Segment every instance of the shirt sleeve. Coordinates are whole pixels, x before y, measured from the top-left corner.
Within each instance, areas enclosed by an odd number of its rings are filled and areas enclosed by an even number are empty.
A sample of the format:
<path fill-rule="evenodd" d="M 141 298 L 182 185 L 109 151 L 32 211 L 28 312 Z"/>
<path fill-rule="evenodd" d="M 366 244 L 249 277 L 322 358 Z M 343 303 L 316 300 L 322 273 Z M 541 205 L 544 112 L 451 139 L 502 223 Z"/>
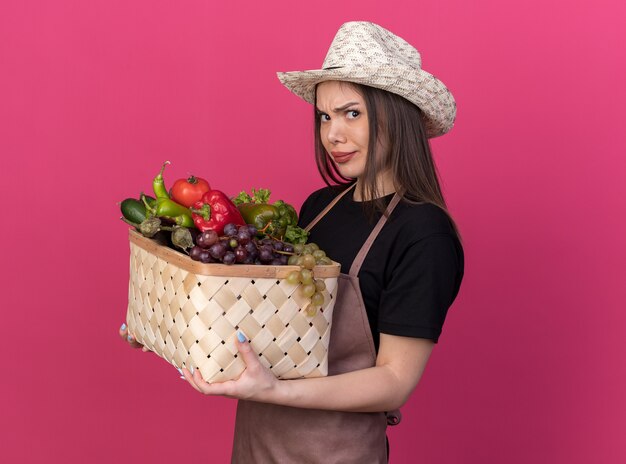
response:
<path fill-rule="evenodd" d="M 378 324 L 379 332 L 394 335 L 431 339 L 437 342 L 442 330 L 447 311 L 458 293 L 463 273 L 463 261 L 462 250 L 455 237 L 448 234 L 435 234 L 426 237 L 410 245 L 391 272 L 391 276 L 381 295 Z"/>

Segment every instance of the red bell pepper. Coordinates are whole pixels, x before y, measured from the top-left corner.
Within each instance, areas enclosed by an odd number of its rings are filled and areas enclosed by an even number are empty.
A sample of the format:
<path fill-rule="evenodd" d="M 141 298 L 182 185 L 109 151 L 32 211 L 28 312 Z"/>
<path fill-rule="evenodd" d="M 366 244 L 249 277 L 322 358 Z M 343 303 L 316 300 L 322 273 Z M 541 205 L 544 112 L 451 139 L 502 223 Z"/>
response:
<path fill-rule="evenodd" d="M 219 235 L 223 235 L 224 228 L 226 224 L 231 223 L 238 225 L 245 225 L 245 222 L 238 209 L 224 192 L 217 190 L 210 190 L 204 194 L 200 200 L 195 203 L 191 209 L 193 219 L 196 226 L 200 231 L 213 230 Z"/>

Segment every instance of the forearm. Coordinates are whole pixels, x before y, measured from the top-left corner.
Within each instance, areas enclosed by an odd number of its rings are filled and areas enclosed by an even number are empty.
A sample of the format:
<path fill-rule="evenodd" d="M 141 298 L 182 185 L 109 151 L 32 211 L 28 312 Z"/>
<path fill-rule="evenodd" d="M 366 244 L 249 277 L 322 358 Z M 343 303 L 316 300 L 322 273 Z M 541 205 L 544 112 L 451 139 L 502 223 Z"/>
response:
<path fill-rule="evenodd" d="M 316 378 L 280 381 L 272 391 L 267 392 L 267 398 L 260 399 L 262 401 L 289 406 L 311 409 L 338 410 L 342 411 L 363 412 L 389 411 L 400 407 L 407 399 L 410 391 L 400 380 L 388 366 L 376 366 L 339 375 Z"/>
<path fill-rule="evenodd" d="M 265 391 L 260 401 L 302 408 L 362 412 L 390 411 L 402 407 L 420 380 L 434 345 L 431 340 L 402 337 L 381 334 L 379 351 L 376 366 L 339 375 L 316 378 L 279 381 L 271 388 Z"/>
<path fill-rule="evenodd" d="M 247 365 L 242 375 L 236 380 L 210 384 L 203 380 L 198 369 L 192 375 L 186 368 L 182 369 L 185 377 L 196 390 L 208 395 L 217 395 L 302 408 L 360 412 L 390 411 L 399 408 L 408 398 L 420 379 L 433 347 L 433 342 L 425 339 L 417 339 L 381 334 L 376 366 L 339 375 L 325 377 L 293 380 L 277 380 L 273 373 L 261 364 L 257 354 L 253 352 L 248 342 L 238 341 L 239 351 Z"/>

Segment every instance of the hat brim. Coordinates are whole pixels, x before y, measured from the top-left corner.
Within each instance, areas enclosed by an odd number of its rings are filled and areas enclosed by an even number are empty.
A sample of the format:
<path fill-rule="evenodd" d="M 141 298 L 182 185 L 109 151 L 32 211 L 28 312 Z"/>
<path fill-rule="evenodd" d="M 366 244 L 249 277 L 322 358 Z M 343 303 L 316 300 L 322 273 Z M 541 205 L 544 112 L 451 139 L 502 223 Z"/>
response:
<path fill-rule="evenodd" d="M 282 84 L 292 92 L 311 104 L 315 104 L 315 87 L 321 82 L 333 80 L 356 83 L 381 89 L 400 95 L 420 108 L 424 114 L 426 135 L 431 138 L 445 134 L 453 127 L 456 116 L 456 104 L 451 93 L 443 83 L 431 74 L 420 69 L 399 69 L 386 66 L 366 67 L 361 66 L 353 68 L 339 68 L 286 72 L 277 72 L 278 77 Z"/>

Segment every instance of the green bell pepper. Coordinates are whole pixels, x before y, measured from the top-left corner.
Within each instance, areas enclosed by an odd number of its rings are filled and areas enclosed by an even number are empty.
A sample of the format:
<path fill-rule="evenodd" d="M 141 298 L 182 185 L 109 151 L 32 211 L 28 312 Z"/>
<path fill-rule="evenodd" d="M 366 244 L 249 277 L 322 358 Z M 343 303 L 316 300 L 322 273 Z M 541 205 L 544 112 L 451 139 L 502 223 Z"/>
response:
<path fill-rule="evenodd" d="M 265 235 L 277 238 L 281 238 L 284 234 L 286 229 L 286 224 L 281 219 L 278 208 L 270 204 L 243 203 L 237 206 L 246 224 L 252 224 L 258 231 L 259 236 Z"/>
<path fill-rule="evenodd" d="M 243 191 L 238 196 L 233 199 L 243 218 L 246 223 L 254 225 L 258 231 L 258 237 L 266 236 L 282 240 L 295 240 L 291 243 L 305 241 L 308 234 L 298 227 L 298 216 L 294 207 L 280 199 L 270 205 L 269 200 L 271 193 L 268 189 L 252 189 L 252 196 Z"/>

